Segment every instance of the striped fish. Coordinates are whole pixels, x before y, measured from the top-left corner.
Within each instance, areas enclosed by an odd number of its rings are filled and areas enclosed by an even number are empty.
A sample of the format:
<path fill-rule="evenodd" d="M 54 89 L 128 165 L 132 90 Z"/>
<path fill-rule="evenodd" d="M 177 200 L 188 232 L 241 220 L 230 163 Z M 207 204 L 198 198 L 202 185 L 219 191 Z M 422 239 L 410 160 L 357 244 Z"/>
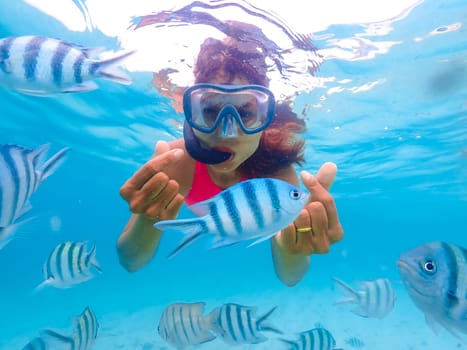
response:
<path fill-rule="evenodd" d="M 87 242 L 64 242 L 55 247 L 49 256 L 43 267 L 44 281 L 37 286 L 35 290 L 38 291 L 47 286 L 52 286 L 58 288 L 69 288 L 73 286 L 84 282 L 94 277 L 92 268 L 101 274 L 102 271 L 96 259 L 96 249 L 94 245 L 89 252 L 86 250 Z"/>
<path fill-rule="evenodd" d="M 19 36 L 0 39 L 0 85 L 27 94 L 43 96 L 58 93 L 70 93 L 91 91 L 98 87 L 91 79 L 98 78 L 103 78 L 125 84 L 131 84 L 130 78 L 116 67 L 133 52 L 127 52 L 112 58 L 103 60 L 96 60 L 91 57 L 97 54 L 102 48 L 87 48 L 61 40 L 40 36 Z"/>
<path fill-rule="evenodd" d="M 408 293 L 415 305 L 424 313 L 428 325 L 435 331 L 438 323 L 454 335 L 465 342 L 466 340 L 460 333 L 467 334 L 467 250 L 463 247 L 445 242 L 437 241 L 424 244 L 401 254 L 397 264 L 401 278 Z"/>
<path fill-rule="evenodd" d="M 262 331 L 269 331 L 281 334 L 283 333 L 272 326 L 265 323 L 266 319 L 272 314 L 276 307 L 273 308 L 262 316 L 256 319 L 256 308 L 252 307 L 244 306 L 232 303 L 227 303 L 214 309 L 208 316 L 213 331 L 226 342 L 231 345 L 246 344 L 257 344 L 265 341 L 269 339 L 260 333 Z"/>
<path fill-rule="evenodd" d="M 57 344 L 57 348 L 61 350 L 90 350 L 95 342 L 96 337 L 97 339 L 99 325 L 96 317 L 93 311 L 88 306 L 79 316 L 74 319 L 73 326 L 73 333 L 71 336 L 65 335 L 55 330 L 49 329 L 45 329 L 41 331 L 42 336 L 47 338 L 47 340 L 54 344 Z"/>
<path fill-rule="evenodd" d="M 46 342 L 42 337 L 37 337 L 33 339 L 21 350 L 47 350 L 49 349 L 49 345 Z"/>
<path fill-rule="evenodd" d="M 250 245 L 261 242 L 269 238 L 291 223 L 299 214 L 307 202 L 309 196 L 309 192 L 281 180 L 269 178 L 257 178 L 240 182 L 207 200 L 190 206 L 191 210 L 199 215 L 205 215 L 199 218 L 161 221 L 154 224 L 155 228 L 162 231 L 169 229 L 179 230 L 185 233 L 186 239 L 168 256 L 171 257 L 199 237 L 205 235 L 213 235 L 217 238 L 213 244 L 213 248 L 224 246 L 255 238 L 258 239 Z"/>
<path fill-rule="evenodd" d="M 357 308 L 351 311 L 360 316 L 380 319 L 385 317 L 393 310 L 396 298 L 394 290 L 390 281 L 386 278 L 382 278 L 370 281 L 359 281 L 360 289 L 356 290 L 337 278 L 334 278 L 334 281 L 343 288 L 349 297 L 335 303 L 336 304 L 357 304 Z"/>
<path fill-rule="evenodd" d="M 280 339 L 291 347 L 287 350 L 343 350 L 335 348 L 336 342 L 334 338 L 330 332 L 326 329 L 321 327 L 317 327 L 300 333 L 298 340 L 290 341 L 292 340 Z"/>
<path fill-rule="evenodd" d="M 30 210 L 31 206 L 29 202 L 32 195 L 43 181 L 55 172 L 64 159 L 69 148 L 64 148 L 47 160 L 44 160 L 51 145 L 45 144 L 33 150 L 17 145 L 0 145 L 0 204 L 1 208 L 0 217 L 0 228 L 4 228 L 14 223 L 14 221 Z"/>
<path fill-rule="evenodd" d="M 161 338 L 178 349 L 183 349 L 189 346 L 201 344 L 214 340 L 216 337 L 209 331 L 209 326 L 203 313 L 205 304 L 203 301 L 196 303 L 175 303 L 168 306 L 164 311 L 161 317 L 158 327 L 158 332 Z"/>
<path fill-rule="evenodd" d="M 351 337 L 345 340 L 346 344 L 347 344 L 354 348 L 361 348 L 365 346 L 365 343 L 360 339 L 356 337 Z"/>

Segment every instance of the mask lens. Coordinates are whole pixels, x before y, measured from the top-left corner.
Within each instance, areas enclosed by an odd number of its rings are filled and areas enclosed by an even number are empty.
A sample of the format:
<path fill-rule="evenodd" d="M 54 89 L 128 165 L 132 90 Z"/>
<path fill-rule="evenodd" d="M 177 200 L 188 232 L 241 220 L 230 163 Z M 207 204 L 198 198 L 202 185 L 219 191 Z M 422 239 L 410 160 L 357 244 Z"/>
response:
<path fill-rule="evenodd" d="M 195 128 L 204 132 L 212 132 L 218 125 L 224 116 L 225 106 L 231 106 L 236 112 L 232 114 L 235 118 L 245 133 L 253 133 L 261 131 L 272 121 L 274 110 L 274 98 L 272 94 L 261 90 L 255 86 L 246 86 L 242 87 L 234 86 L 220 86 L 209 84 L 200 84 L 193 87 L 184 94 L 184 107 L 188 122 Z"/>

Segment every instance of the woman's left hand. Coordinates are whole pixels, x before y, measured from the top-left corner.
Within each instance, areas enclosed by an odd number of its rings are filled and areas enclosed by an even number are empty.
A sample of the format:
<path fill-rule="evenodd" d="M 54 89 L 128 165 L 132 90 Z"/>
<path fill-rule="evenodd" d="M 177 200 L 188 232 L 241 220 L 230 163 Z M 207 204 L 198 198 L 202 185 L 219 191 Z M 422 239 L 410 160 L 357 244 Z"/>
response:
<path fill-rule="evenodd" d="M 337 166 L 333 163 L 325 163 L 320 169 L 315 177 L 306 171 L 301 171 L 301 178 L 304 184 L 311 193 L 309 201 L 294 222 L 288 226 L 275 236 L 276 241 L 280 247 L 290 254 L 296 254 L 309 255 L 314 253 L 321 254 L 326 253 L 330 250 L 330 245 L 341 240 L 344 234 L 342 226 L 339 220 L 335 202 L 329 191 L 337 172 Z"/>

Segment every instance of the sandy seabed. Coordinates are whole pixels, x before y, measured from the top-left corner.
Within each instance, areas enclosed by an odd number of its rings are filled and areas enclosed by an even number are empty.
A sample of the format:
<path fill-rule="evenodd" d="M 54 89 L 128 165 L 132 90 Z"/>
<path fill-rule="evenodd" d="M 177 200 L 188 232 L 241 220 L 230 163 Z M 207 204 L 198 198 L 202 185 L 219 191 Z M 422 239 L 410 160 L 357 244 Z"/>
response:
<path fill-rule="evenodd" d="M 348 350 L 356 349 L 371 350 L 450 350 L 467 349 L 467 345 L 442 328 L 436 335 L 426 324 L 423 315 L 413 304 L 403 290 L 396 291 L 398 296 L 393 311 L 384 319 L 363 318 L 352 313 L 353 305 L 332 305 L 342 294 L 335 290 L 318 294 L 320 298 L 312 298 L 303 291 L 298 292 L 296 297 L 292 300 L 281 293 L 270 292 L 259 295 L 236 296 L 229 300 L 178 300 L 173 302 L 206 302 L 205 314 L 225 302 L 231 302 L 257 307 L 257 315 L 260 316 L 276 305 L 277 309 L 268 318 L 269 323 L 283 332 L 283 336 L 269 332 L 262 332 L 269 340 L 261 344 L 232 346 L 218 339 L 208 343 L 190 347 L 203 350 L 231 349 L 287 350 L 291 347 L 278 339 L 283 338 L 292 340 L 297 337 L 297 333 L 313 328 L 318 324 L 329 330 L 336 339 L 336 347 Z M 167 350 L 175 348 L 163 341 L 157 333 L 157 327 L 161 315 L 167 304 L 145 308 L 133 313 L 111 313 L 97 316 L 100 327 L 98 337 L 92 349 L 97 350 L 123 349 L 134 350 Z M 39 334 L 31 334 L 17 337 L 1 348 L 7 350 L 22 349 L 28 341 Z M 359 347 L 348 345 L 345 340 L 355 337 L 363 341 L 363 346 Z M 65 334 L 71 330 L 63 330 Z"/>

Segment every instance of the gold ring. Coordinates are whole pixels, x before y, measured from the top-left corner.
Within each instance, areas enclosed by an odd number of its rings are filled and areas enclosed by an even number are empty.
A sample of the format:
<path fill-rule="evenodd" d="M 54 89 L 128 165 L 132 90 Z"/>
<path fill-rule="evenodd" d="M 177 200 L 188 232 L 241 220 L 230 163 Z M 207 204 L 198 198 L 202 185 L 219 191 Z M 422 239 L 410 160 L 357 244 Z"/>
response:
<path fill-rule="evenodd" d="M 308 227 L 304 228 L 297 228 L 296 231 L 298 233 L 306 233 L 313 232 L 313 229 L 311 227 Z"/>

